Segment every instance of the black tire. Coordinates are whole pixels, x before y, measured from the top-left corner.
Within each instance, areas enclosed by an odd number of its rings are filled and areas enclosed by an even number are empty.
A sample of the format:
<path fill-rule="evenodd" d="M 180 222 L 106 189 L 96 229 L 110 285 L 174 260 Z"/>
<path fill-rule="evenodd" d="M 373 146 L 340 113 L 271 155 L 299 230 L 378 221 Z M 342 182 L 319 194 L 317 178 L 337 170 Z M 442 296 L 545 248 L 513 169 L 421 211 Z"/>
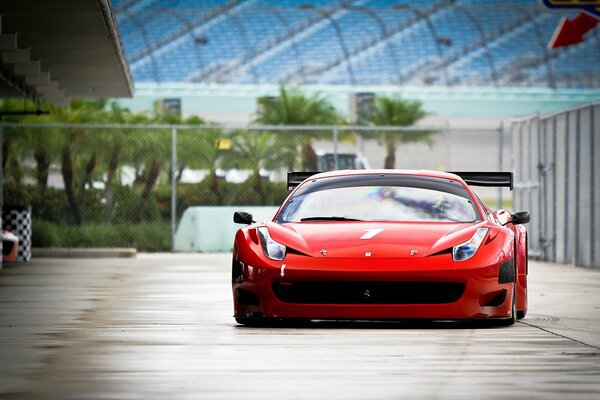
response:
<path fill-rule="evenodd" d="M 304 319 L 294 318 L 286 319 L 263 317 L 235 317 L 236 322 L 239 324 L 250 327 L 300 327 L 309 325 L 311 321 L 308 319 Z"/>
<path fill-rule="evenodd" d="M 268 322 L 263 318 L 241 317 L 235 317 L 236 322 L 239 324 L 250 327 L 258 327 L 267 326 Z"/>
<path fill-rule="evenodd" d="M 524 318 L 527 314 L 527 310 L 518 310 L 517 313 L 517 319 L 519 320 Z"/>

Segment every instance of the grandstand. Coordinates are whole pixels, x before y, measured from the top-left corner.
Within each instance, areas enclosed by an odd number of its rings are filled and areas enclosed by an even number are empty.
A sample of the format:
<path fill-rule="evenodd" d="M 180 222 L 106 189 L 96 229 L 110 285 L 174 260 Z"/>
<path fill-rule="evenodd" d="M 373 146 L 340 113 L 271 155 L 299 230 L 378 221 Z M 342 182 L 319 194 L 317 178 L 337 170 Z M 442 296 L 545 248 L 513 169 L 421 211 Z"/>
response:
<path fill-rule="evenodd" d="M 507 2 L 488 0 L 288 0 L 275 1 L 246 0 L 113 0 L 112 3 L 133 77 L 136 83 L 151 82 L 180 82 L 212 84 L 256 84 L 391 85 L 465 87 L 482 87 L 600 88 L 600 28 L 590 32 L 584 43 L 572 47 L 549 50 L 546 46 L 564 13 L 545 9 L 536 0 L 519 0 Z"/>

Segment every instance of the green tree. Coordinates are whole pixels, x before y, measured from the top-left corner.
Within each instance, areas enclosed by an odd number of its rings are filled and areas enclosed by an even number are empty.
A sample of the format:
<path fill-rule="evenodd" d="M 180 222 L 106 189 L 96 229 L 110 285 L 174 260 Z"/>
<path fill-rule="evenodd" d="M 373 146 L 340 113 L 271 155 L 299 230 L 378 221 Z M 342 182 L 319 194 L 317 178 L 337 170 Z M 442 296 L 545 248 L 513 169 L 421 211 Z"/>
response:
<path fill-rule="evenodd" d="M 177 150 L 178 165 L 179 169 L 177 179 L 179 183 L 184 168 L 202 169 L 208 172 L 204 180 L 211 192 L 220 197 L 222 195 L 219 180 L 216 174 L 216 170 L 219 166 L 219 159 L 229 150 L 222 150 L 216 147 L 218 139 L 229 139 L 230 135 L 216 127 L 204 127 L 201 129 L 185 129 L 178 131 Z"/>
<path fill-rule="evenodd" d="M 171 159 L 171 139 L 170 130 L 166 131 L 161 129 L 152 129 L 144 133 L 132 148 L 134 149 L 133 158 L 137 169 L 135 182 L 142 185 L 142 191 L 131 218 L 135 223 L 142 220 L 143 213 L 147 210 L 147 204 L 153 189 L 158 181 L 166 161 Z M 184 120 L 179 115 L 168 112 L 159 112 L 151 119 L 151 123 L 178 125 L 176 124 L 199 125 L 206 123 L 202 119 L 196 116 L 192 116 Z M 193 140 L 193 132 L 187 133 L 183 131 L 178 137 L 178 142 L 191 146 L 192 150 L 203 151 Z M 178 154 L 178 164 L 176 168 L 181 174 L 186 167 L 186 163 L 194 159 L 187 154 Z M 171 178 L 170 168 L 167 174 L 169 182 Z"/>
<path fill-rule="evenodd" d="M 203 129 L 185 128 L 177 128 L 177 159 L 176 174 L 175 178 L 177 183 L 180 182 L 184 170 L 189 167 L 194 168 L 199 166 L 198 158 L 204 158 L 204 151 L 211 153 L 215 145 L 214 141 L 209 145 L 206 144 L 204 138 L 205 134 L 210 132 Z M 195 125 L 200 126 L 205 125 L 205 121 L 199 117 L 194 115 L 180 122 L 186 125 L 193 126 Z"/>
<path fill-rule="evenodd" d="M 288 88 L 281 86 L 278 97 L 262 97 L 258 99 L 258 110 L 255 122 L 272 125 L 333 125 L 343 123 L 343 120 L 330 102 L 318 93 L 310 96 L 306 95 L 296 88 Z M 323 137 L 323 131 L 299 131 L 297 132 L 290 132 L 295 140 L 285 139 L 290 135 L 281 134 L 279 139 L 280 147 L 288 151 L 292 148 L 300 145 L 302 149 L 303 165 L 304 170 L 313 171 L 317 170 L 317 157 L 312 145 L 313 140 Z"/>
<path fill-rule="evenodd" d="M 119 174 L 118 172 L 124 161 L 128 161 L 128 149 L 137 143 L 139 134 L 135 130 L 125 127 L 118 127 L 114 128 L 106 129 L 101 132 L 104 143 L 102 147 L 103 151 L 103 163 L 102 168 L 106 171 L 104 185 L 104 222 L 108 224 L 112 222 L 114 210 L 114 198 L 115 182 L 118 178 Z M 129 110 L 119 105 L 116 101 L 111 101 L 105 111 L 105 123 L 109 123 L 122 125 L 145 124 L 149 123 L 149 117 L 143 113 L 133 113 Z"/>
<path fill-rule="evenodd" d="M 36 163 L 36 179 L 40 185 L 46 186 L 47 182 L 50 163 L 57 156 L 56 151 L 57 141 L 56 132 L 45 132 L 44 136 L 40 130 L 29 129 L 25 130 L 20 127 L 4 127 L 3 132 L 3 140 L 2 147 L 4 176 L 13 180 L 15 184 L 19 185 L 23 174 L 29 171 L 23 171 L 24 160 L 29 157 L 33 157 Z M 2 116 L 2 122 L 16 123 L 34 121 L 39 118 L 44 122 L 49 122 L 48 116 L 9 114 L 27 111 L 31 112 L 35 110 L 35 105 L 28 100 L 8 99 L 0 99 L 0 111 L 10 113 Z"/>
<path fill-rule="evenodd" d="M 369 119 L 372 124 L 379 126 L 412 126 L 427 115 L 420 101 L 416 100 L 407 100 L 400 97 L 394 97 L 376 96 L 374 100 L 373 108 Z M 384 163 L 384 168 L 389 169 L 395 168 L 396 162 L 395 152 L 400 143 L 418 142 L 433 143 L 432 136 L 439 132 L 424 130 L 409 130 L 405 131 L 387 132 L 378 135 L 379 142 L 386 148 L 386 155 Z"/>
<path fill-rule="evenodd" d="M 253 172 L 250 178 L 255 193 L 266 203 L 268 194 L 265 189 L 260 173 L 261 169 L 271 170 L 279 168 L 289 162 L 289 159 L 294 157 L 294 152 L 281 148 L 276 136 L 270 132 L 265 132 L 245 131 L 243 132 L 238 132 L 233 139 L 231 149 L 225 152 L 223 159 L 224 166 L 228 168 L 249 169 Z"/>
<path fill-rule="evenodd" d="M 94 179 L 101 154 L 103 144 L 100 136 L 88 133 L 86 127 L 76 126 L 69 129 L 58 129 L 64 135 L 60 157 L 61 161 L 61 170 L 67 202 L 72 213 L 74 223 L 78 225 L 82 223 L 81 205 L 83 192 L 86 190 L 86 186 L 91 186 Z M 52 108 L 50 116 L 52 121 L 73 124 L 80 124 L 104 122 L 105 118 L 104 109 L 107 103 L 103 100 L 86 101 L 82 100 L 72 100 L 69 108 Z"/>

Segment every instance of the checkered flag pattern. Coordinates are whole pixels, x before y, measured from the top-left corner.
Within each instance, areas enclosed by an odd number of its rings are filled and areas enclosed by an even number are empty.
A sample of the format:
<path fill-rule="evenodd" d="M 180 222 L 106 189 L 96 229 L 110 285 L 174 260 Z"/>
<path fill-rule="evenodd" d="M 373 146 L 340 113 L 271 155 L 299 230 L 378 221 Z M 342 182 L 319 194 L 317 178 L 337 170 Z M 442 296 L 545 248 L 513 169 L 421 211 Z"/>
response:
<path fill-rule="evenodd" d="M 32 233 L 31 224 L 31 207 L 3 207 L 2 212 L 2 228 L 11 232 L 19 238 L 19 246 L 17 256 L 17 261 L 25 262 L 29 262 L 31 258 L 31 237 Z"/>

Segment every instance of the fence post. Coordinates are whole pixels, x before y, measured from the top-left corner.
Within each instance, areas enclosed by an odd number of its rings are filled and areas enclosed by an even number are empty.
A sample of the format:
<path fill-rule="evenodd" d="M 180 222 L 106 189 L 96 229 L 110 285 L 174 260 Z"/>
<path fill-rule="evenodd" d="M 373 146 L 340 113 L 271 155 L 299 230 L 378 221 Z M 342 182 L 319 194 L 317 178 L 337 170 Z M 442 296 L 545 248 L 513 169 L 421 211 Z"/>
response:
<path fill-rule="evenodd" d="M 176 183 L 177 161 L 177 129 L 175 125 L 172 125 L 171 130 L 171 197 L 171 251 L 174 252 L 175 250 L 175 241 L 176 219 Z"/>
<path fill-rule="evenodd" d="M 575 165 L 575 205 L 574 210 L 575 214 L 574 233 L 574 244 L 573 248 L 574 254 L 573 258 L 575 265 L 584 265 L 581 263 L 580 250 L 582 247 L 580 244 L 580 218 L 581 188 L 580 180 L 581 182 L 581 123 L 580 108 L 578 108 L 576 112 L 575 153 L 574 161 Z"/>
<path fill-rule="evenodd" d="M 552 182 L 553 180 L 552 189 L 553 187 L 552 196 L 552 215 L 553 223 L 552 244 L 553 252 L 552 257 L 552 261 L 556 262 L 558 258 L 557 245 L 557 221 L 558 217 L 557 202 L 557 185 L 558 183 L 557 168 L 557 118 L 555 115 L 552 120 L 552 147 L 553 151 L 552 162 Z"/>
<path fill-rule="evenodd" d="M 3 183 L 4 179 L 3 172 L 4 174 L 3 167 L 3 127 L 0 116 L 0 233 L 2 230 L 3 225 L 2 220 L 3 198 Z M 2 258 L 3 250 L 2 244 L 2 240 L 0 240 L 0 269 L 2 269 L 3 262 Z"/>
<path fill-rule="evenodd" d="M 564 208 L 564 220 L 563 257 L 563 263 L 568 263 L 569 257 L 569 192 L 570 188 L 569 181 L 569 177 L 570 173 L 569 168 L 570 159 L 569 155 L 570 151 L 569 147 L 570 143 L 570 113 L 566 111 L 565 115 L 564 150 L 565 158 L 564 165 L 565 163 L 564 176 L 564 197 L 565 201 Z"/>
<path fill-rule="evenodd" d="M 540 153 L 542 168 L 540 168 L 540 194 L 541 202 L 540 217 L 542 220 L 543 244 L 543 260 L 548 262 L 548 248 L 550 245 L 550 241 L 548 229 L 549 224 L 548 219 L 548 209 L 549 205 L 548 198 L 548 184 L 547 177 L 550 166 L 548 160 L 548 143 L 547 120 L 544 119 L 541 133 L 540 134 L 540 145 L 543 150 Z"/>
<path fill-rule="evenodd" d="M 591 174 L 590 181 L 590 232 L 590 266 L 596 267 L 595 258 L 595 217 L 596 207 L 595 203 L 596 199 L 595 194 L 595 163 L 594 159 L 595 155 L 595 107 L 592 103 L 590 107 L 590 158 L 590 170 Z"/>
<path fill-rule="evenodd" d="M 498 130 L 498 144 L 499 148 L 498 155 L 498 171 L 503 171 L 503 157 L 504 129 L 504 125 L 501 120 L 500 126 Z M 503 203 L 503 199 L 502 188 L 498 187 L 498 204 L 497 208 L 502 210 Z"/>
<path fill-rule="evenodd" d="M 543 177 L 545 165 L 544 165 L 542 157 L 542 138 L 541 140 L 542 130 L 541 126 L 542 122 L 541 112 L 537 112 L 536 139 L 536 156 L 535 161 L 537 161 L 536 169 L 537 171 L 537 176 L 535 180 L 537 183 L 537 211 L 536 213 L 538 221 L 537 220 L 538 228 L 538 245 L 540 249 L 540 256 L 544 260 L 546 260 L 545 255 L 546 250 L 545 243 L 545 231 L 543 215 L 543 202 L 542 198 L 543 184 Z M 531 148 L 530 155 L 533 151 Z"/>
<path fill-rule="evenodd" d="M 333 144 L 334 160 L 335 170 L 339 170 L 338 155 L 338 127 L 334 125 L 333 130 Z"/>

